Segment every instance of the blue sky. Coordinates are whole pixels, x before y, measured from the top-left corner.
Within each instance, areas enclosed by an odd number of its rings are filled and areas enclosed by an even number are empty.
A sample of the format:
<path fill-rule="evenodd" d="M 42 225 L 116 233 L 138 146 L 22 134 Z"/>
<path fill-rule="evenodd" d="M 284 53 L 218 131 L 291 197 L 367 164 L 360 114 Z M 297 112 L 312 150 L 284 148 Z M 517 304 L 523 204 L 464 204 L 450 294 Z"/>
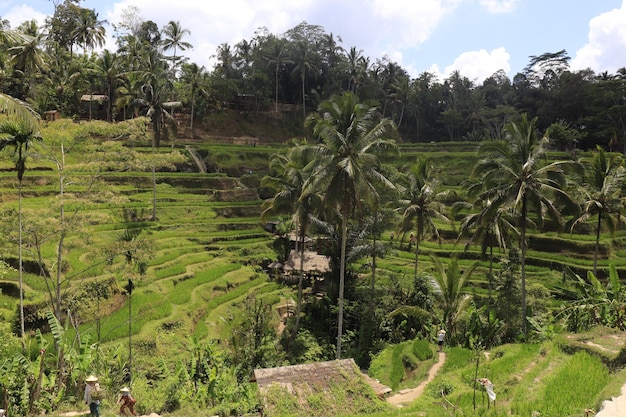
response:
<path fill-rule="evenodd" d="M 136 6 L 144 20 L 152 20 L 162 27 L 170 20 L 178 21 L 192 33 L 186 40 L 195 46 L 184 53 L 193 61 L 210 69 L 214 64 L 214 56 L 218 45 L 225 43 L 232 45 L 243 39 L 251 39 L 258 28 L 264 27 L 274 34 L 281 34 L 303 21 L 318 25 L 342 39 L 341 45 L 346 49 L 355 46 L 373 61 L 386 55 L 406 69 L 414 77 L 425 71 L 436 73 L 442 80 L 455 70 L 479 83 L 501 68 L 511 78 L 528 64 L 530 56 L 565 49 L 571 58 L 571 68 L 575 70 L 589 68 L 597 73 L 605 71 L 612 73 L 626 65 L 626 0 L 289 0 L 83 0 L 80 6 L 97 10 L 100 18 L 118 24 L 123 10 L 130 5 Z M 8 19 L 14 27 L 26 20 L 35 18 L 40 21 L 53 12 L 53 0 L 0 0 L 0 17 Z M 111 41 L 108 49 L 116 49 Z"/>

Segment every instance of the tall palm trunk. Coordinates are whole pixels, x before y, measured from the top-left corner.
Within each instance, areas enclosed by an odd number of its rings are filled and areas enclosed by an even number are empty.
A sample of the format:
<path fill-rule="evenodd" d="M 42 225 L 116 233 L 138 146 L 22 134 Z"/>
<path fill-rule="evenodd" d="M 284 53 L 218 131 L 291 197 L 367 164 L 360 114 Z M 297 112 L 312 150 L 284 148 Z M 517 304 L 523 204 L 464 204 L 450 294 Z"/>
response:
<path fill-rule="evenodd" d="M 597 276 L 597 262 L 599 251 L 599 247 L 600 235 L 601 227 L 602 213 L 598 211 L 598 217 L 596 235 L 596 239 L 594 251 L 594 255 L 593 272 L 594 276 Z"/>
<path fill-rule="evenodd" d="M 344 307 L 344 295 L 345 273 L 346 256 L 347 238 L 348 218 L 347 214 L 348 210 L 342 214 L 342 230 L 340 264 L 340 274 L 338 300 L 338 323 L 337 346 L 337 352 L 336 359 L 341 359 L 342 338 Z"/>
<path fill-rule="evenodd" d="M 22 339 L 23 348 L 25 347 L 24 343 L 25 329 L 24 306 L 23 285 L 23 268 L 22 245 L 22 228 L 23 230 L 22 221 L 22 178 L 18 178 L 18 257 L 19 279 L 19 293 L 20 315 L 20 335 Z"/>
<path fill-rule="evenodd" d="M 300 248 L 300 265 L 299 267 L 300 271 L 298 283 L 298 297 L 296 311 L 296 320 L 294 329 L 291 337 L 292 341 L 296 337 L 299 330 L 300 315 L 302 309 L 303 289 L 304 269 L 305 235 L 305 229 L 304 224 L 301 225 Z"/>
<path fill-rule="evenodd" d="M 527 200 L 526 194 L 524 194 L 522 198 L 521 219 L 521 233 L 520 237 L 521 257 L 521 306 L 522 330 L 524 337 L 527 335 L 526 314 L 526 280 L 525 271 L 526 249 L 526 232 Z"/>

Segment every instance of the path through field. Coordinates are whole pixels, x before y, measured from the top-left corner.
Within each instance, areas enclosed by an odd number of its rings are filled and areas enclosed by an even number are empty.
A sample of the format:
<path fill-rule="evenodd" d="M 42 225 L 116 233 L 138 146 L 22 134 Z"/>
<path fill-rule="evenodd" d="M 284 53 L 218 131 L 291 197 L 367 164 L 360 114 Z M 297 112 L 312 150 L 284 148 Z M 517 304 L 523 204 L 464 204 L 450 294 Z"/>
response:
<path fill-rule="evenodd" d="M 445 362 L 446 356 L 444 352 L 439 352 L 438 360 L 429 370 L 427 378 L 416 387 L 411 389 L 406 389 L 400 390 L 397 394 L 387 397 L 387 402 L 399 406 L 405 403 L 408 403 L 418 398 L 422 393 L 426 385 L 432 381 Z"/>
<path fill-rule="evenodd" d="M 596 417 L 626 417 L 626 384 L 623 384 L 621 391 L 621 395 L 605 401 L 603 403 L 602 409 L 596 415 Z"/>

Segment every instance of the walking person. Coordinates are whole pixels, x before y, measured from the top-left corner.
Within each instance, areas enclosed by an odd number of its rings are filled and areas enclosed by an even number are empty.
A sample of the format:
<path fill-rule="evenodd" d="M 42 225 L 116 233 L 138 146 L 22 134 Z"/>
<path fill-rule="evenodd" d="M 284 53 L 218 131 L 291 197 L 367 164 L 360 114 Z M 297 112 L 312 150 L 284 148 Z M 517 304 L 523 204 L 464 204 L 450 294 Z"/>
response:
<path fill-rule="evenodd" d="M 438 345 L 438 352 L 442 352 L 443 350 L 443 343 L 445 338 L 446 332 L 444 329 L 441 329 L 438 333 L 437 341 Z"/>
<path fill-rule="evenodd" d="M 136 400 L 130 393 L 130 389 L 127 387 L 123 387 L 120 391 L 120 397 L 117 402 L 117 404 L 122 403 L 120 410 L 120 414 L 125 417 L 126 413 L 126 408 L 134 416 L 138 416 L 134 409 L 134 407 Z"/>
<path fill-rule="evenodd" d="M 91 417 L 100 417 L 100 410 L 101 390 L 99 385 L 98 378 L 94 375 L 90 375 L 85 379 L 86 384 L 84 394 L 84 399 L 85 403 L 89 405 L 90 413 Z"/>

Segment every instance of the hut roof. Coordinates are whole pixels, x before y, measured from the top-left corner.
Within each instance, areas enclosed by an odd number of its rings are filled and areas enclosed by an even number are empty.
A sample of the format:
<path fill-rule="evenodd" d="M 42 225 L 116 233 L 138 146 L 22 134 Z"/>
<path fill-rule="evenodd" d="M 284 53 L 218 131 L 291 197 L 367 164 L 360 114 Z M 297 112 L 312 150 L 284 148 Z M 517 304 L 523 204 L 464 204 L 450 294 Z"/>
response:
<path fill-rule="evenodd" d="M 303 258 L 303 270 L 306 272 L 317 272 L 322 273 L 331 271 L 329 258 L 314 251 L 304 251 Z M 283 266 L 283 270 L 289 271 L 294 270 L 299 270 L 300 266 L 301 252 L 299 251 L 292 250 L 287 261 Z"/>
<path fill-rule="evenodd" d="M 87 94 L 81 96 L 81 101 L 88 102 L 101 102 L 108 101 L 108 97 L 107 95 Z"/>
<path fill-rule="evenodd" d="M 363 377 L 365 382 L 369 384 L 380 398 L 392 390 L 391 389 L 368 377 L 359 370 L 352 358 L 348 359 L 330 361 L 262 369 L 256 369 L 251 382 L 256 382 L 261 393 L 271 385 L 275 383 L 281 384 L 291 391 L 295 385 L 326 386 L 331 383 L 344 380 L 348 377 Z"/>

